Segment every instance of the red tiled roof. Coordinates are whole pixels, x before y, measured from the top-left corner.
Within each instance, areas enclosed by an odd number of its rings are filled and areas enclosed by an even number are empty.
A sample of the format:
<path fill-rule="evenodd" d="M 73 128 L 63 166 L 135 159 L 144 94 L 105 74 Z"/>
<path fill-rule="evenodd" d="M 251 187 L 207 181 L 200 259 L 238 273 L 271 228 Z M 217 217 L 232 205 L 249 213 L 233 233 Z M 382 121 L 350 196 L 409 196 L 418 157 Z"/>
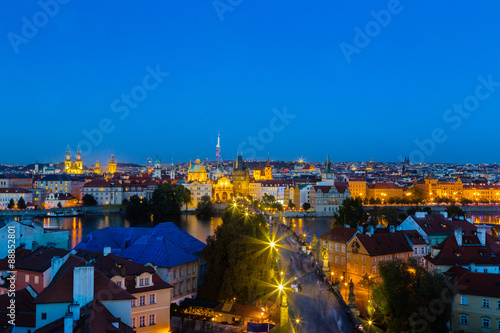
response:
<path fill-rule="evenodd" d="M 359 233 L 359 230 L 355 228 L 350 228 L 338 226 L 335 227 L 329 230 L 320 236 L 318 237 L 323 240 L 327 240 L 333 242 L 346 243 L 357 233 Z"/>
<path fill-rule="evenodd" d="M 15 297 L 16 325 L 23 327 L 36 327 L 36 308 L 33 303 L 34 299 L 30 292 L 26 288 L 15 292 Z M 7 326 L 10 319 L 11 318 L 6 316 L 9 310 L 7 308 L 10 303 L 10 298 L 7 293 L 0 296 L 0 327 Z"/>
<path fill-rule="evenodd" d="M 65 249 L 57 248 L 40 247 L 23 258 L 16 261 L 16 268 L 23 270 L 37 272 L 44 272 L 51 267 L 51 259 L 54 257 L 63 257 L 71 251 Z"/>
<path fill-rule="evenodd" d="M 469 266 L 472 262 L 477 265 L 500 265 L 500 245 L 496 243 L 494 238 L 486 233 L 486 246 L 481 246 L 477 236 L 472 235 L 465 238 L 463 238 L 463 245 L 459 247 L 454 235 L 447 236 L 441 244 L 431 247 L 434 249 L 440 249 L 440 251 L 434 258 L 429 254 L 424 258 L 434 265 L 441 265 L 450 266 L 454 265 Z"/>
<path fill-rule="evenodd" d="M 0 188 L 0 193 L 32 193 L 32 191 L 22 188 Z"/>
<path fill-rule="evenodd" d="M 114 317 L 108 309 L 101 303 L 98 301 L 94 300 L 85 306 L 86 310 L 82 312 L 83 314 L 76 323 L 73 328 L 73 332 L 120 333 L 134 333 L 135 331 L 130 327 L 124 323 L 118 318 Z M 64 318 L 61 318 L 35 331 L 35 333 L 64 333 Z M 118 323 L 118 328 L 113 325 Z"/>
<path fill-rule="evenodd" d="M 402 187 L 394 183 L 382 182 L 384 183 L 377 183 L 366 185 L 369 187 L 375 189 L 402 189 Z"/>
<path fill-rule="evenodd" d="M 465 234 L 473 234 L 478 228 L 466 220 L 449 220 L 440 214 L 427 214 L 422 218 L 418 218 L 414 215 L 411 216 L 427 235 L 438 234 L 453 234 L 456 227 L 461 227 Z"/>
<path fill-rule="evenodd" d="M 468 295 L 484 296 L 500 298 L 500 274 L 482 273 L 476 273 L 459 266 L 453 266 L 444 274 L 451 276 L 454 285 L 457 289 L 459 294 Z"/>
<path fill-rule="evenodd" d="M 413 245 L 426 245 L 427 243 L 417 230 L 403 230 L 402 232 L 405 234 Z"/>
<path fill-rule="evenodd" d="M 370 236 L 362 234 L 355 235 L 358 239 L 365 248 L 370 255 L 371 256 L 376 256 L 400 253 L 407 252 L 414 252 L 408 241 L 403 233 L 399 232 L 389 233 L 374 234 Z"/>
<path fill-rule="evenodd" d="M 70 255 L 67 260 L 62 266 L 52 281 L 38 296 L 35 300 L 35 304 L 54 303 L 71 303 L 73 300 L 73 287 L 74 267 L 86 266 L 86 261 L 74 255 Z M 133 299 L 135 298 L 126 291 L 119 287 L 101 272 L 97 268 L 94 271 L 94 299 L 101 301 L 104 300 L 120 300 Z M 113 293 L 109 291 L 113 289 Z"/>
<path fill-rule="evenodd" d="M 15 261 L 16 263 L 21 261 L 21 259 L 25 257 L 31 253 L 32 251 L 30 250 L 18 247 L 15 251 Z M 8 262 L 9 259 L 7 255 L 5 258 L 0 260 L 0 271 L 5 271 L 10 270 Z"/>

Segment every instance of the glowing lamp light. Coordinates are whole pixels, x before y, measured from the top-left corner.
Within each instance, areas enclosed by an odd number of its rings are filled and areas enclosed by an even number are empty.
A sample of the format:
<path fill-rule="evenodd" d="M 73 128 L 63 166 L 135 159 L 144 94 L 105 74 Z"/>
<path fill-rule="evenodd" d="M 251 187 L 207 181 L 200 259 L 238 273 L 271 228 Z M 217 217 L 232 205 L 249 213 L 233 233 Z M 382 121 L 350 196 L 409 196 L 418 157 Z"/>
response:
<path fill-rule="evenodd" d="M 278 284 L 278 289 L 279 291 L 283 291 L 283 287 L 284 288 L 282 284 L 280 284 L 279 286 Z"/>
<path fill-rule="evenodd" d="M 271 248 L 274 248 L 275 246 L 275 245 L 274 241 L 271 241 L 270 244 Z"/>

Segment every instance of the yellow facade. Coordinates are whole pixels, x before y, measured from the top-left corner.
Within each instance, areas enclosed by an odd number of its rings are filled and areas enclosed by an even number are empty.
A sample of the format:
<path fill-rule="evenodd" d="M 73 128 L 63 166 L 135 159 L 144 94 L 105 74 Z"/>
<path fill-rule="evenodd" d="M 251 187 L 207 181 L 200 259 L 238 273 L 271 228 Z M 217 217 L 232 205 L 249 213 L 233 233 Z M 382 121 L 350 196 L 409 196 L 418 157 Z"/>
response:
<path fill-rule="evenodd" d="M 349 190 L 352 198 L 356 198 L 358 197 L 363 199 L 367 197 L 367 185 L 365 180 L 349 180 L 348 185 L 349 183 Z"/>
<path fill-rule="evenodd" d="M 455 181 L 440 181 L 437 179 L 426 178 L 425 181 L 425 192 L 427 196 L 431 201 L 437 197 L 449 198 L 458 201 L 462 199 L 464 187 L 462 182 L 460 178 Z"/>
<path fill-rule="evenodd" d="M 112 174 L 116 173 L 117 169 L 117 164 L 115 160 L 113 155 L 112 155 L 110 160 L 108 164 L 108 173 Z"/>
<path fill-rule="evenodd" d="M 94 167 L 94 173 L 97 174 L 101 174 L 102 172 L 101 168 L 98 161 L 96 161 L 96 163 Z"/>
<path fill-rule="evenodd" d="M 219 201 L 225 202 L 229 200 L 233 197 L 233 186 L 230 180 L 226 177 L 221 177 L 223 178 L 218 179 L 216 184 L 213 185 L 213 197 L 212 195 L 213 200 L 218 202 Z"/>
<path fill-rule="evenodd" d="M 140 293 L 134 293 L 136 306 L 132 308 L 132 314 L 131 312 L 132 321 L 135 325 L 135 329 L 137 333 L 156 332 L 170 332 L 170 309 L 172 298 L 172 288 L 168 289 L 163 289 Z M 141 296 L 146 300 L 145 305 L 140 305 Z M 150 302 L 151 298 L 154 298 L 154 303 Z M 140 326 L 142 321 L 144 321 L 144 325 Z M 154 319 L 154 323 L 150 321 Z"/>
<path fill-rule="evenodd" d="M 399 198 L 403 198 L 403 187 L 400 187 L 392 183 L 376 183 L 371 186 L 367 188 L 367 198 L 379 199 L 383 201 L 387 201 L 390 197 Z"/>
<path fill-rule="evenodd" d="M 72 161 L 69 149 L 68 150 L 66 155 L 65 164 L 65 172 L 68 174 L 83 174 L 83 162 L 81 158 L 81 155 L 80 150 L 78 150 L 75 161 Z"/>
<path fill-rule="evenodd" d="M 500 329 L 500 298 L 487 296 L 465 295 L 459 293 L 455 295 L 452 306 L 453 311 L 451 318 L 452 332 L 498 332 Z"/>
<path fill-rule="evenodd" d="M 188 182 L 195 181 L 202 183 L 206 182 L 208 178 L 208 174 L 206 168 L 202 165 L 200 160 L 198 159 L 197 158 L 194 164 L 190 164 L 188 171 Z"/>

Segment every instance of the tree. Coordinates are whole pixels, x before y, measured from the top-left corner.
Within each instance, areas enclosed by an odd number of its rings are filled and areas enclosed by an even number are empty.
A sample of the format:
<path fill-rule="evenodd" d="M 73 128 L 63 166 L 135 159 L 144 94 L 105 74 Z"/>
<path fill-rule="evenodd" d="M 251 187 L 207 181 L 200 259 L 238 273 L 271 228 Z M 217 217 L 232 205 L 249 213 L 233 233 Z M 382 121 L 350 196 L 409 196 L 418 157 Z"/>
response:
<path fill-rule="evenodd" d="M 141 199 L 139 196 L 135 195 L 131 197 L 129 199 L 126 205 L 125 210 L 128 217 L 139 218 L 148 218 L 151 214 L 149 204 L 146 198 Z"/>
<path fill-rule="evenodd" d="M 306 202 L 304 202 L 302 206 L 303 210 L 307 212 L 311 207 L 310 203 Z"/>
<path fill-rule="evenodd" d="M 60 201 L 59 201 L 57 206 L 58 208 L 62 208 L 62 205 Z"/>
<path fill-rule="evenodd" d="M 174 195 L 175 193 L 177 203 L 186 205 L 186 209 L 187 211 L 187 206 L 191 201 L 191 195 L 190 191 L 183 186 L 181 185 L 177 186 L 176 186 L 174 190 Z"/>
<path fill-rule="evenodd" d="M 89 194 L 85 194 L 82 199 L 83 205 L 84 206 L 96 206 L 97 204 L 97 202 L 93 196 Z"/>
<path fill-rule="evenodd" d="M 18 201 L 17 205 L 18 209 L 24 209 L 26 208 L 26 204 L 24 199 L 22 196 Z"/>
<path fill-rule="evenodd" d="M 201 201 L 198 203 L 196 211 L 197 211 L 197 216 L 204 218 L 210 218 L 213 214 L 213 206 L 212 201 L 209 195 L 205 195 L 201 197 Z"/>
<path fill-rule="evenodd" d="M 379 208 L 375 207 L 370 214 L 370 225 L 381 225 L 385 227 L 392 225 L 399 225 L 400 223 L 398 211 L 392 207 L 385 207 Z"/>
<path fill-rule="evenodd" d="M 240 303 L 248 303 L 255 299 L 255 295 L 260 292 L 264 293 L 263 287 L 260 282 L 270 280 L 271 269 L 272 265 L 270 251 L 275 251 L 268 247 L 268 235 L 269 231 L 263 215 L 252 215 L 246 216 L 244 210 L 231 207 L 224 212 L 222 219 L 223 223 L 217 228 L 213 236 L 208 237 L 203 256 L 208 265 L 206 284 L 200 290 L 200 297 L 211 300 L 222 301 L 236 297 Z"/>
<path fill-rule="evenodd" d="M 7 208 L 10 209 L 14 208 L 15 207 L 15 203 L 13 199 L 11 198 L 8 204 Z"/>
<path fill-rule="evenodd" d="M 295 205 L 291 199 L 290 199 L 288 203 L 288 207 L 291 209 L 292 209 L 296 206 Z"/>
<path fill-rule="evenodd" d="M 148 208 L 149 213 L 153 215 L 153 222 L 162 222 L 175 216 L 179 216 L 181 211 L 181 207 L 187 198 L 186 192 L 184 186 L 178 186 L 179 188 L 176 192 L 170 184 L 166 183 L 159 187 L 154 191 Z"/>
<path fill-rule="evenodd" d="M 425 194 L 424 193 L 419 187 L 413 186 L 409 191 L 408 193 L 410 193 L 409 197 L 409 201 L 412 203 L 416 203 L 416 204 L 424 202 L 425 198 Z"/>
<path fill-rule="evenodd" d="M 374 320 L 385 325 L 387 329 L 398 331 L 439 332 L 447 332 L 446 326 L 451 314 L 451 303 L 442 301 L 442 296 L 444 292 L 447 300 L 453 300 L 453 292 L 449 286 L 451 286 L 443 275 L 435 272 L 429 272 L 423 267 L 419 265 L 416 259 L 411 259 L 405 262 L 401 260 L 383 261 L 378 264 L 379 273 L 383 282 L 374 286 L 373 300 L 377 310 Z M 422 318 L 422 309 L 427 309 L 438 301 L 440 311 L 432 311 L 433 320 L 417 320 Z"/>
<path fill-rule="evenodd" d="M 455 205 L 451 205 L 451 206 L 446 207 L 445 211 L 446 211 L 449 217 L 453 218 L 463 216 L 465 216 L 465 212 L 459 207 Z"/>
<path fill-rule="evenodd" d="M 366 223 L 368 219 L 368 214 L 364 210 L 363 204 L 360 198 L 351 199 L 353 198 L 346 198 L 343 202 L 338 211 L 333 214 L 334 221 L 334 225 L 341 226 L 347 224 L 351 227 L 355 228 L 359 225 L 362 225 Z"/>

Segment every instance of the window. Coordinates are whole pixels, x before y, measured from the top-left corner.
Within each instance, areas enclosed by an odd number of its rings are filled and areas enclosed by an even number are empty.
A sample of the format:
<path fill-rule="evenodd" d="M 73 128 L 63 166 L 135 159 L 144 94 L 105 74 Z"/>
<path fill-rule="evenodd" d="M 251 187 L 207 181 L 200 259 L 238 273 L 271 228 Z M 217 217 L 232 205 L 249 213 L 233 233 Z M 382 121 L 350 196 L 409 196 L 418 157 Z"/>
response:
<path fill-rule="evenodd" d="M 339 257 L 337 256 L 335 256 L 335 264 L 338 264 L 339 262 Z"/>
<path fill-rule="evenodd" d="M 45 313 L 41 313 L 41 318 L 42 320 L 46 320 L 47 318 L 47 313 L 43 312 Z"/>
<path fill-rule="evenodd" d="M 374 257 L 373 259 L 372 257 L 372 262 L 375 263 L 376 261 L 376 257 Z"/>
<path fill-rule="evenodd" d="M 331 243 L 329 243 L 329 250 L 333 250 L 333 244 Z"/>
<path fill-rule="evenodd" d="M 497 330 L 500 330 L 500 320 L 498 320 L 497 323 Z"/>
<path fill-rule="evenodd" d="M 131 307 L 136 307 L 136 301 L 134 298 L 131 302 Z"/>
<path fill-rule="evenodd" d="M 497 309 L 500 310 L 500 300 L 498 301 L 497 302 Z"/>
<path fill-rule="evenodd" d="M 122 282 L 120 281 L 116 282 L 116 283 L 120 288 L 122 286 Z"/>
<path fill-rule="evenodd" d="M 29 283 L 30 279 L 29 280 L 29 276 L 27 273 L 25 276 L 25 282 L 28 283 Z"/>
<path fill-rule="evenodd" d="M 460 324 L 463 325 L 468 325 L 468 316 L 466 315 L 460 315 Z"/>
<path fill-rule="evenodd" d="M 347 259 L 351 259 L 351 256 L 349 252 L 347 255 Z"/>
<path fill-rule="evenodd" d="M 342 266 L 345 266 L 345 257 L 342 257 Z"/>
<path fill-rule="evenodd" d="M 339 249 L 339 244 L 335 244 L 335 249 L 338 253 Z"/>
<path fill-rule="evenodd" d="M 483 299 L 482 303 L 482 307 L 485 308 L 489 308 L 490 306 L 490 300 L 488 299 Z"/>
<path fill-rule="evenodd" d="M 366 273 L 366 269 L 364 265 L 362 267 L 362 274 L 365 274 Z"/>
<path fill-rule="evenodd" d="M 145 278 L 145 284 L 147 287 L 150 283 L 149 282 L 150 279 L 149 278 Z"/>
<path fill-rule="evenodd" d="M 466 296 L 460 296 L 460 304 L 463 305 L 468 305 L 468 297 Z"/>
<path fill-rule="evenodd" d="M 156 302 L 156 294 L 150 294 L 149 297 L 149 304 L 155 304 Z"/>
<path fill-rule="evenodd" d="M 177 269 L 173 269 L 173 278 L 175 279 L 177 276 Z"/>
<path fill-rule="evenodd" d="M 483 318 L 482 321 L 482 327 L 485 328 L 490 328 L 490 319 L 488 318 Z"/>
<path fill-rule="evenodd" d="M 374 266 L 376 265 L 372 266 L 372 274 L 375 275 L 376 275 L 376 266 Z"/>
<path fill-rule="evenodd" d="M 196 265 L 194 262 L 192 265 L 192 270 L 193 274 L 196 273 Z"/>
<path fill-rule="evenodd" d="M 183 267 L 181 267 L 183 266 L 179 267 L 179 277 L 182 277 L 183 275 Z"/>
<path fill-rule="evenodd" d="M 156 323 L 156 319 L 155 321 L 156 317 L 155 314 L 150 314 L 149 317 L 149 325 L 155 325 Z"/>
<path fill-rule="evenodd" d="M 146 303 L 146 299 L 145 295 L 141 295 L 143 296 L 140 296 L 140 306 L 144 306 Z"/>
<path fill-rule="evenodd" d="M 145 316 L 140 316 L 139 319 L 139 327 L 144 327 L 145 325 Z"/>
<path fill-rule="evenodd" d="M 131 326 L 132 328 L 136 328 L 136 319 L 134 316 L 131 321 Z"/>
<path fill-rule="evenodd" d="M 342 245 L 342 252 L 345 252 L 346 248 L 346 246 L 344 245 Z"/>
<path fill-rule="evenodd" d="M 35 284 L 39 284 L 39 276 L 35 276 L 34 278 L 34 282 Z"/>

